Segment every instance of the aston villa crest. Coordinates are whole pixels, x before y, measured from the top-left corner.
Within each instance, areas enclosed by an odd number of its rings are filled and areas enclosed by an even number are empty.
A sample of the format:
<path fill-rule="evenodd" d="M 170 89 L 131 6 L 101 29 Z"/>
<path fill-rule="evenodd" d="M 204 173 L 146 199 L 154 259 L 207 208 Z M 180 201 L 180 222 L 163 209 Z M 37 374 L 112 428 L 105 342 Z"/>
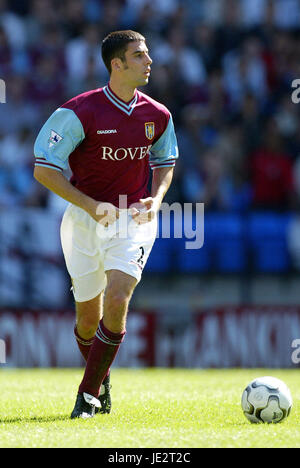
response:
<path fill-rule="evenodd" d="M 145 124 L 145 134 L 148 139 L 151 140 L 154 138 L 155 130 L 155 126 L 154 122 L 148 122 L 146 123 Z"/>

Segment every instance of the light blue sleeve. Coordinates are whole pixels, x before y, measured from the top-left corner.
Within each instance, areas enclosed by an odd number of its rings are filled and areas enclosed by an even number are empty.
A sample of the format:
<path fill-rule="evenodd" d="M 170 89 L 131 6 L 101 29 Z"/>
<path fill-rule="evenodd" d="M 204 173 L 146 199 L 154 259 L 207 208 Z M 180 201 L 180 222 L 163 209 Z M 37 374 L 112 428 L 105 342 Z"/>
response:
<path fill-rule="evenodd" d="M 171 167 L 175 166 L 176 159 L 178 159 L 178 148 L 172 116 L 171 115 L 166 129 L 156 143 L 151 147 L 150 151 L 150 155 L 149 162 L 151 169 L 154 169 L 164 167 Z"/>
<path fill-rule="evenodd" d="M 82 141 L 85 137 L 84 130 L 81 122 L 73 110 L 65 108 L 58 108 L 49 118 L 45 123 L 38 135 L 34 145 L 35 165 L 38 166 L 48 167 L 58 171 L 66 169 L 68 166 L 68 159 L 70 154 Z"/>

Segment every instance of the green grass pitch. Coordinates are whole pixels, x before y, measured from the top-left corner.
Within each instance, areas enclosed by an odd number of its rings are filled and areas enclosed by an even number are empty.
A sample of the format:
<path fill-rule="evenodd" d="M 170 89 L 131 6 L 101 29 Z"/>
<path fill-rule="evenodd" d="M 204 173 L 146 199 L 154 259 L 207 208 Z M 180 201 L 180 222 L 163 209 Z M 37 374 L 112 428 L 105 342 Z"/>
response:
<path fill-rule="evenodd" d="M 157 448 L 267 447 L 300 447 L 300 399 L 299 370 L 254 369 L 250 370 L 125 369 L 113 369 L 111 374 L 113 407 L 110 415 L 97 415 L 91 420 L 70 420 L 69 416 L 73 407 L 79 382 L 83 373 L 82 369 L 7 369 L 3 367 L 0 371 L 0 447 L 32 448 L 37 447 L 54 447 Z M 252 425 L 247 421 L 242 412 L 240 404 L 241 395 L 244 388 L 252 379 L 264 375 L 270 375 L 283 379 L 290 388 L 294 402 L 291 414 L 283 423 L 270 425 Z"/>

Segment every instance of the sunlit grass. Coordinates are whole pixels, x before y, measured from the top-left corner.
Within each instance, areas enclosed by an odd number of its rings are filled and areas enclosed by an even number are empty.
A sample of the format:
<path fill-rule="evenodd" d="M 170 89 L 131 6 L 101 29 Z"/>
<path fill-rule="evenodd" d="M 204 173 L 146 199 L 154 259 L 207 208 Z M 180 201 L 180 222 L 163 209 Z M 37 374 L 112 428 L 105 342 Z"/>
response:
<path fill-rule="evenodd" d="M 299 409 L 300 397 L 298 370 L 217 370 L 149 369 L 145 370 L 113 369 L 111 378 L 113 407 L 110 415 L 99 415 L 87 420 L 70 420 L 70 414 L 74 405 L 78 385 L 82 375 L 82 369 L 9 370 L 0 369 L 0 447 L 102 447 L 143 448 L 252 447 L 300 447 Z M 272 375 L 285 381 L 290 388 L 294 400 L 294 404 L 290 417 L 281 424 L 271 425 L 251 425 L 243 415 L 240 404 L 241 395 L 245 386 L 254 378 L 263 375 Z"/>

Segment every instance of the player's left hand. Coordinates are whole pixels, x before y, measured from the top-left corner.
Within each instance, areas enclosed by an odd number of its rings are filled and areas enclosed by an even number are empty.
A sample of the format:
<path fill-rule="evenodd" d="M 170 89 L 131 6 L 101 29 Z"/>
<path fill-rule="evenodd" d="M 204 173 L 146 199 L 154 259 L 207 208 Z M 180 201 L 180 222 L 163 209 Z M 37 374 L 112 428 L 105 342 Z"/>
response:
<path fill-rule="evenodd" d="M 139 200 L 139 203 L 134 204 L 130 209 L 131 214 L 134 221 L 138 224 L 143 224 L 151 222 L 155 217 L 159 209 L 159 205 L 157 201 L 151 197 Z"/>

